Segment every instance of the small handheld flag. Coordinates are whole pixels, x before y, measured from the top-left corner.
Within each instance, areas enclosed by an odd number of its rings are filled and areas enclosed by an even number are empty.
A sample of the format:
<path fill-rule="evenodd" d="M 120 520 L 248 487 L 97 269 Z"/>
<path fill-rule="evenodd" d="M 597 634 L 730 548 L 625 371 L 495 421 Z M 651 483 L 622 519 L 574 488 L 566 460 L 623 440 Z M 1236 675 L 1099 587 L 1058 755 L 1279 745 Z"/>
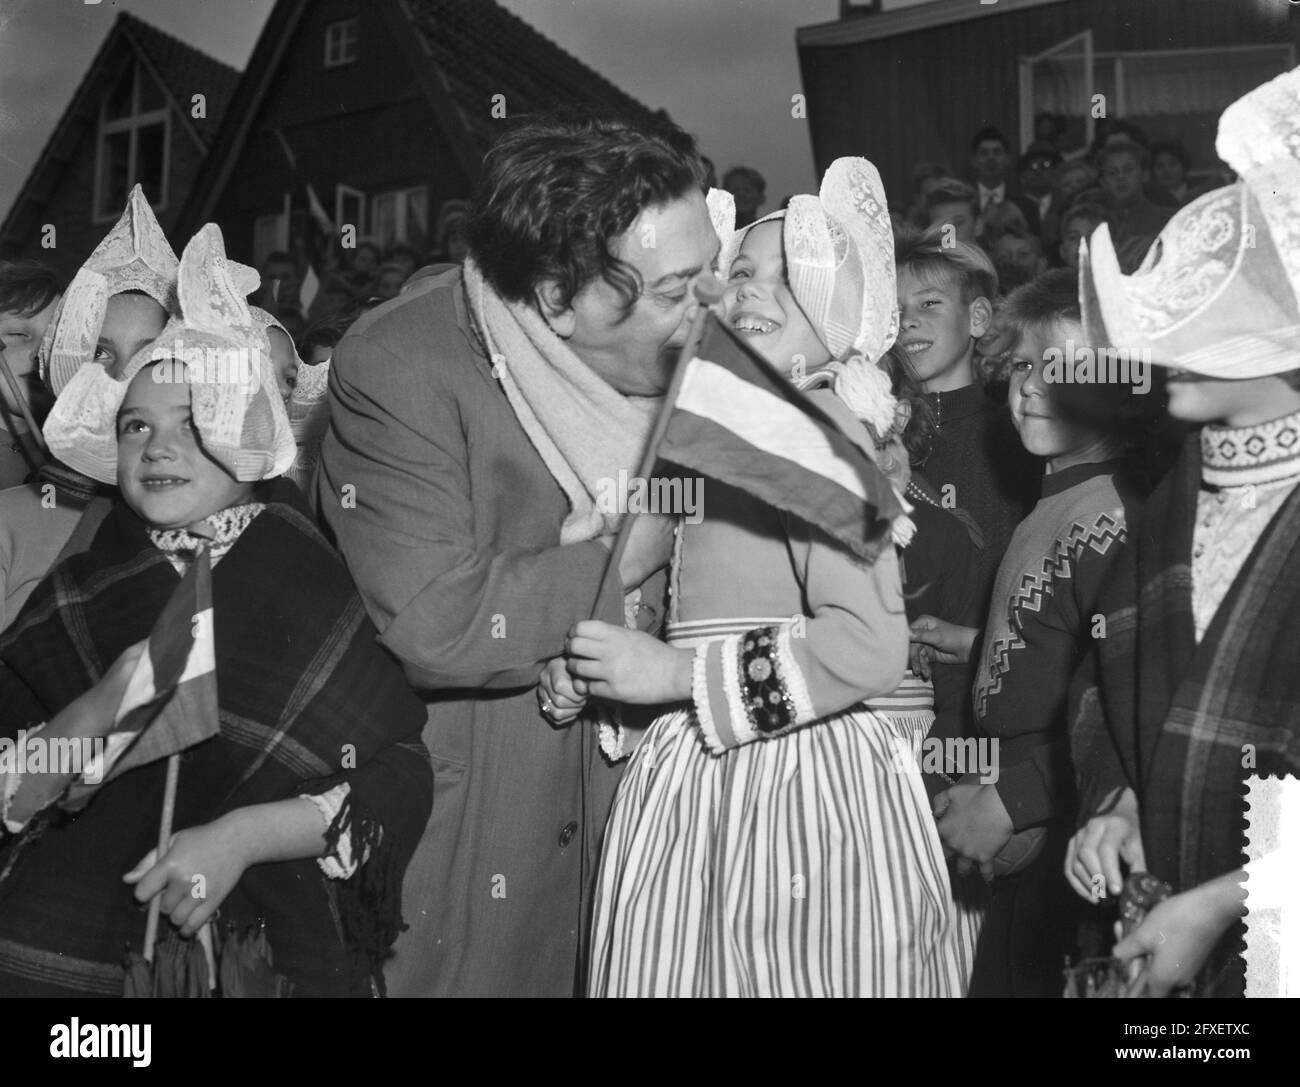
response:
<path fill-rule="evenodd" d="M 211 564 L 206 546 L 200 550 L 163 609 L 149 635 L 147 648 L 130 678 L 112 729 L 105 738 L 104 766 L 82 776 L 97 784 L 76 783 L 68 792 L 63 807 L 75 810 L 83 806 L 96 789 L 126 772 L 191 747 L 219 732 L 211 583 Z"/>

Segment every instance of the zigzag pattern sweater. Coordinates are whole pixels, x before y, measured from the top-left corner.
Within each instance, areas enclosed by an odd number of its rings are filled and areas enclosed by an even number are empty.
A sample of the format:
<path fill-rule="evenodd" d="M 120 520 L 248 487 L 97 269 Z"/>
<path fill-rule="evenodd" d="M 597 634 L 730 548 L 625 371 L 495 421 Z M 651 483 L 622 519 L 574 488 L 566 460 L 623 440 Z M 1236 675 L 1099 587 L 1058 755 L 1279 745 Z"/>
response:
<path fill-rule="evenodd" d="M 1115 480 L 1120 461 L 1083 464 L 1043 477 L 1041 500 L 1015 531 L 997 573 L 989 616 L 980 649 L 980 663 L 973 689 L 975 719 L 982 734 L 999 739 L 997 791 L 1017 831 L 1051 820 L 1072 818 L 1075 805 L 1073 777 L 1068 750 L 1066 707 L 1069 682 L 1095 636 L 1104 636 L 1104 620 L 1096 619 L 1098 594 L 1126 539 L 1128 488 Z"/>

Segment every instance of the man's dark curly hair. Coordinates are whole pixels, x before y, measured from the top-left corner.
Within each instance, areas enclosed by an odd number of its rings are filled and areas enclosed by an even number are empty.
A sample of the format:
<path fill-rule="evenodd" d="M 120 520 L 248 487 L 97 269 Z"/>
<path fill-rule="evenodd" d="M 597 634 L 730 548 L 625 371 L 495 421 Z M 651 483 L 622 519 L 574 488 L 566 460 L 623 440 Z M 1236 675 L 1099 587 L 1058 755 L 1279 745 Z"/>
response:
<path fill-rule="evenodd" d="M 702 188 L 705 172 L 693 138 L 669 121 L 590 111 L 567 110 L 523 117 L 506 131 L 486 155 L 482 174 L 471 204 L 468 232 L 469 249 L 488 283 L 510 302 L 531 301 L 536 285 L 548 279 L 558 283 L 560 304 L 567 306 L 578 293 L 599 276 L 620 295 L 627 315 L 644 287 L 636 271 L 610 253 L 610 248 L 645 208 L 674 201 Z"/>

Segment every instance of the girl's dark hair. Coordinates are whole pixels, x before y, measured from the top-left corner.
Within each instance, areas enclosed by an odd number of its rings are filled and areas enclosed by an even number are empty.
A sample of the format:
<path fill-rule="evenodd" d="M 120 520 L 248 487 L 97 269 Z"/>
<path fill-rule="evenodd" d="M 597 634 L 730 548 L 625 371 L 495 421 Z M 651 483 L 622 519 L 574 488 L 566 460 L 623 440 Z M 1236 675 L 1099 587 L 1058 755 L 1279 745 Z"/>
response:
<path fill-rule="evenodd" d="M 0 312 L 15 313 L 23 317 L 31 316 L 39 312 L 63 292 L 63 283 L 52 269 L 38 261 L 26 259 L 8 261 L 0 261 Z"/>
<path fill-rule="evenodd" d="M 332 350 L 363 311 L 360 306 L 351 306 L 343 311 L 318 318 L 309 325 L 301 335 L 296 346 L 300 358 L 306 361 L 315 347 L 326 347 Z"/>
<path fill-rule="evenodd" d="M 629 314 L 643 288 L 638 273 L 611 253 L 611 247 L 645 208 L 671 202 L 701 189 L 705 172 L 692 137 L 667 120 L 567 111 L 527 117 L 506 132 L 484 157 L 483 173 L 471 203 L 468 231 L 469 249 L 487 281 L 508 301 L 529 302 L 537 283 L 552 279 L 559 287 L 559 302 L 566 307 L 582 289 L 599 276 L 616 291 Z"/>
<path fill-rule="evenodd" d="M 886 353 L 883 360 L 891 379 L 891 391 L 900 403 L 907 403 L 910 408 L 910 417 L 902 435 L 902 441 L 912 467 L 919 468 L 928 459 L 937 430 L 933 410 L 924 396 L 921 384 L 904 351 L 895 344 Z"/>

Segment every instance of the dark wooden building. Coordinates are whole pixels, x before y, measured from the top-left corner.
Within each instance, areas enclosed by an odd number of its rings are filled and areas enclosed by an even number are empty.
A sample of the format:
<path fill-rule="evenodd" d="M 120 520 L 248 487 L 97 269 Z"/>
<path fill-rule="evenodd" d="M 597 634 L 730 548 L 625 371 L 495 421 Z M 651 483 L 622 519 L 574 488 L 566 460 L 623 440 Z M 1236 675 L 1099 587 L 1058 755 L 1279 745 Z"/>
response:
<path fill-rule="evenodd" d="M 207 220 L 220 224 L 231 256 L 258 265 L 271 250 L 285 249 L 308 215 L 307 186 L 336 230 L 353 226 L 357 239 L 371 238 L 382 246 L 402 240 L 422 251 L 430 247 L 437 209 L 444 201 L 469 195 L 485 152 L 506 118 L 560 104 L 589 103 L 647 114 L 651 111 L 492 0 L 277 0 L 242 76 L 123 14 L 0 232 L 1 256 L 53 257 L 39 248 L 39 225 L 58 213 L 60 270 L 73 271 L 111 222 L 91 214 L 90 179 L 103 170 L 103 118 L 96 131 L 97 103 L 132 62 L 136 37 L 166 40 L 187 55 L 171 88 L 173 142 L 184 133 L 192 147 L 174 151 L 157 210 L 177 249 Z M 200 90 L 209 93 L 208 121 L 191 135 L 178 115 Z M 143 180 L 139 159 L 121 176 Z"/>
<path fill-rule="evenodd" d="M 1180 138 L 1189 148 L 1195 163 L 1211 166 L 1218 115 L 1229 103 L 1259 83 L 1295 65 L 1300 38 L 1300 5 L 1283 0 L 842 0 L 839 21 L 798 29 L 797 45 L 817 170 L 841 155 L 864 155 L 878 164 L 893 202 L 908 202 L 912 166 L 919 161 L 942 161 L 963 177 L 969 173 L 969 139 L 985 125 L 997 125 L 1019 151 L 1033 138 L 1035 116 L 1055 113 L 1064 123 L 1063 150 L 1077 150 L 1091 139 L 1096 109 L 1137 122 L 1151 139 Z"/>
<path fill-rule="evenodd" d="M 239 80 L 239 72 L 124 12 L 118 16 L 0 227 L 0 257 L 32 256 L 50 264 L 63 276 L 69 278 L 120 215 L 133 184 L 141 183 L 165 231 L 171 232 L 201 172 Z"/>

